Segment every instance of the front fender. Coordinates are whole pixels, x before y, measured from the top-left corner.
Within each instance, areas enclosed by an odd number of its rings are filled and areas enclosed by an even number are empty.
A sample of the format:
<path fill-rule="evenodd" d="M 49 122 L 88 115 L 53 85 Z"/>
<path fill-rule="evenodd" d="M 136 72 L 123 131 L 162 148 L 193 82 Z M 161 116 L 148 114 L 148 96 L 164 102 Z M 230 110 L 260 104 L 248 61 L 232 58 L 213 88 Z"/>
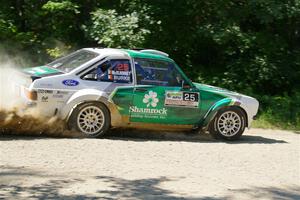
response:
<path fill-rule="evenodd" d="M 69 99 L 66 104 L 61 111 L 60 115 L 61 119 L 66 119 L 70 116 L 69 115 L 76 106 L 82 103 L 92 101 L 100 101 L 106 105 L 107 107 L 108 105 L 108 96 L 105 92 L 94 89 L 82 89 L 84 90 L 80 90 L 73 94 Z"/>
<path fill-rule="evenodd" d="M 225 98 L 217 102 L 212 106 L 211 107 L 205 115 L 204 118 L 204 120 L 201 126 L 204 127 L 206 127 L 215 116 L 220 109 L 226 106 L 238 105 L 238 107 L 241 103 L 240 100 L 233 98 Z"/>

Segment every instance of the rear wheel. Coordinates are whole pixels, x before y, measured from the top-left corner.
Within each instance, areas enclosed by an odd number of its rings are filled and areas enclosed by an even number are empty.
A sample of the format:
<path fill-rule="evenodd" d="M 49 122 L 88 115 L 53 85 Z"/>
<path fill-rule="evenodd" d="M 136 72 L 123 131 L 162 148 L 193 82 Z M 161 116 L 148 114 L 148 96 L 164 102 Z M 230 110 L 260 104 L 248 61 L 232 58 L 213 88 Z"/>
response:
<path fill-rule="evenodd" d="M 210 125 L 209 131 L 211 135 L 215 138 L 219 139 L 232 140 L 236 140 L 240 138 L 240 137 L 243 133 L 244 132 L 246 123 L 245 122 L 246 117 L 242 110 L 236 107 L 227 107 L 222 109 L 218 112 L 213 120 Z"/>
<path fill-rule="evenodd" d="M 108 109 L 101 103 L 85 103 L 75 108 L 69 120 L 69 127 L 76 130 L 80 132 L 84 135 L 88 137 L 92 137 L 93 138 L 103 136 L 108 130 L 110 126 L 110 115 Z"/>

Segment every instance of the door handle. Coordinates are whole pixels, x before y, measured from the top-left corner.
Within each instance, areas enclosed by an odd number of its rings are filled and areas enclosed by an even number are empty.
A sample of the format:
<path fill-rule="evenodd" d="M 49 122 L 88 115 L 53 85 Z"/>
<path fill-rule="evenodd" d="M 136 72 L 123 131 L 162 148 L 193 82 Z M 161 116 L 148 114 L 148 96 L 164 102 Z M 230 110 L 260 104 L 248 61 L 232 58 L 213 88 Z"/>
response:
<path fill-rule="evenodd" d="M 144 92 L 149 91 L 147 89 L 143 88 L 135 88 L 135 91 L 139 91 Z"/>

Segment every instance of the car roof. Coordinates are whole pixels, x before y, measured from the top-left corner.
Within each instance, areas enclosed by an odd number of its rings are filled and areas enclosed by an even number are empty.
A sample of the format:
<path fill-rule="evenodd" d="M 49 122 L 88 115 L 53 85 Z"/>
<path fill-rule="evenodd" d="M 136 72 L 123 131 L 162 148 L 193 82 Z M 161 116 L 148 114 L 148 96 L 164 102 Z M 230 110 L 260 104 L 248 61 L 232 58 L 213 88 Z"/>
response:
<path fill-rule="evenodd" d="M 119 56 L 127 56 L 129 55 L 120 49 L 108 48 L 83 48 L 86 50 L 94 52 L 100 54 L 101 57 L 112 56 L 112 55 Z"/>
<path fill-rule="evenodd" d="M 139 50 L 141 51 L 134 50 L 130 50 L 124 49 L 125 53 L 126 51 L 130 57 L 136 58 L 140 58 L 153 59 L 166 61 L 175 62 L 171 59 L 170 59 L 166 53 L 155 50 Z"/>
<path fill-rule="evenodd" d="M 100 57 L 105 58 L 103 57 L 110 56 L 122 56 L 136 58 L 142 58 L 158 60 L 171 62 L 176 63 L 172 59 L 167 56 L 169 55 L 165 53 L 157 50 L 150 49 L 134 50 L 127 49 L 107 48 L 101 48 L 97 47 L 95 48 L 85 48 L 83 49 L 87 50 L 100 54 Z M 82 66 L 72 71 L 75 74 L 79 72 L 83 69 L 86 68 Z M 191 83 L 192 83 L 184 73 L 179 66 L 178 69 L 184 77 L 187 80 Z"/>
<path fill-rule="evenodd" d="M 107 48 L 84 48 L 87 50 L 92 51 L 98 53 L 103 57 L 115 55 L 116 56 L 128 56 L 134 58 L 143 58 L 159 60 L 174 62 L 174 61 L 167 56 L 169 55 L 165 53 L 157 50 L 148 49 L 136 50 L 125 49 Z"/>

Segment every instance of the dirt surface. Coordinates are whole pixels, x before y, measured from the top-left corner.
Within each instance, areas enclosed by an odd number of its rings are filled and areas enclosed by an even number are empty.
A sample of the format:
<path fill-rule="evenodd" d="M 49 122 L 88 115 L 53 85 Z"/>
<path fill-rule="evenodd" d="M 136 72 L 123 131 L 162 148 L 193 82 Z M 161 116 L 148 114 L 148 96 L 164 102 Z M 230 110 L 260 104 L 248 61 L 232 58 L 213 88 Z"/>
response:
<path fill-rule="evenodd" d="M 300 134 L 283 131 L 252 129 L 245 133 L 241 140 L 234 142 L 222 142 L 213 140 L 206 135 L 164 134 L 134 134 L 115 131 L 112 136 L 102 139 L 58 138 L 7 136 L 0 136 L 0 199 L 96 199 L 100 198 L 107 199 L 206 199 L 214 200 L 221 199 L 300 199 Z"/>

